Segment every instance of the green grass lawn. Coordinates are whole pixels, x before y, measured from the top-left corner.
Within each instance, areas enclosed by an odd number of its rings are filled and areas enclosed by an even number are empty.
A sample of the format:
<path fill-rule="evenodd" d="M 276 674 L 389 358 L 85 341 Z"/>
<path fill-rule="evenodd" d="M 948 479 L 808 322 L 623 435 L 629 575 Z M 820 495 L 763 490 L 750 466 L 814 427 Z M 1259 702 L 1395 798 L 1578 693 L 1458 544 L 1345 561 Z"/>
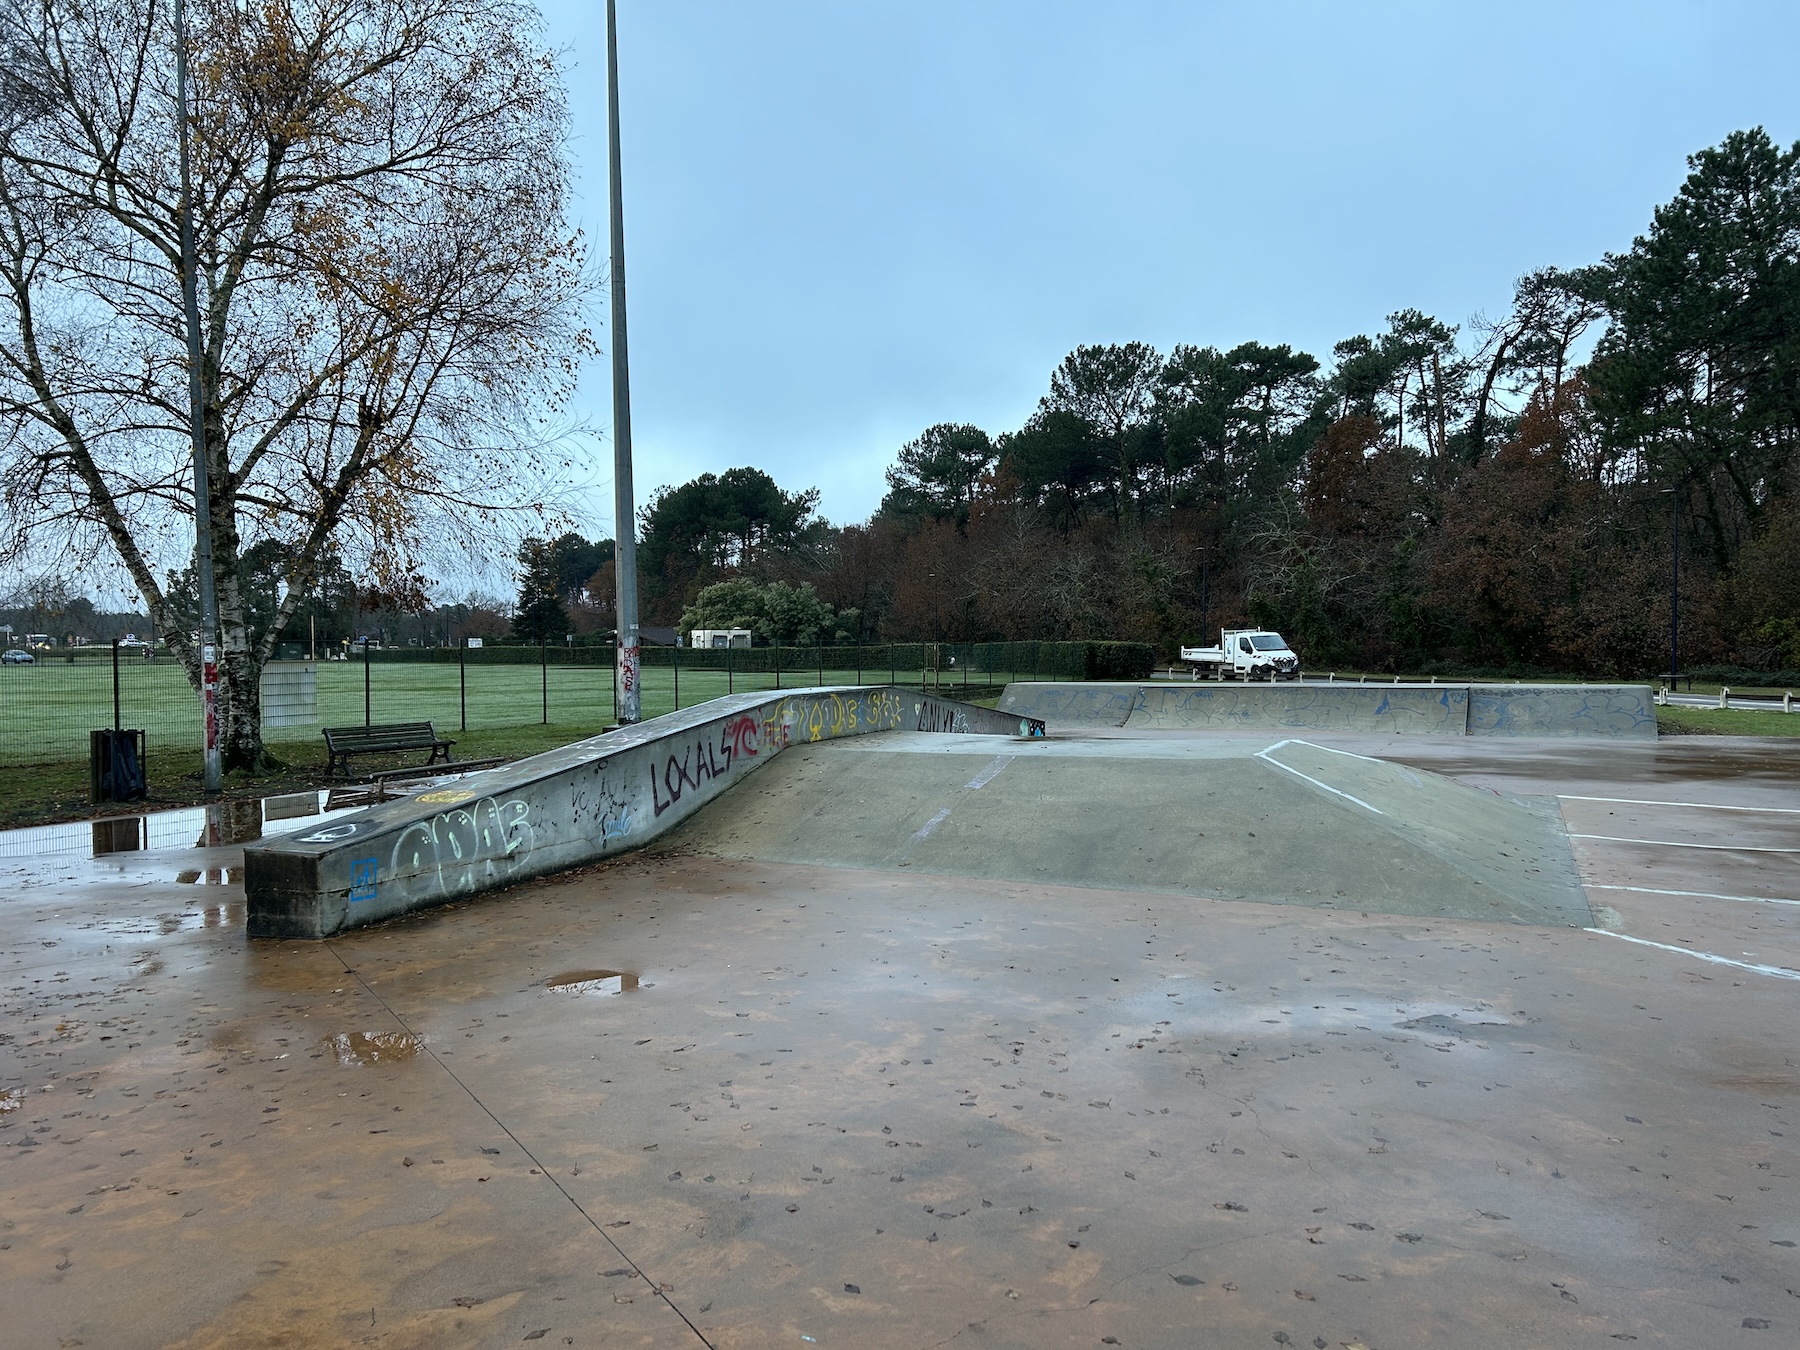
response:
<path fill-rule="evenodd" d="M 456 664 L 374 663 L 368 669 L 368 715 L 374 723 L 431 719 L 455 743 L 456 758 L 523 757 L 600 732 L 615 721 L 609 667 L 589 666 L 469 665 L 465 697 Z M 0 669 L 0 826 L 83 817 L 97 810 L 88 802 L 87 731 L 112 722 L 111 670 L 108 661 L 49 662 Z M 150 801 L 113 810 L 155 809 L 201 801 L 198 704 L 177 664 L 121 663 L 121 716 L 124 726 L 145 729 Z M 227 781 L 226 796 L 259 796 L 325 785 L 326 759 L 320 727 L 364 722 L 364 669 L 356 662 L 319 662 L 317 674 L 318 723 L 265 729 L 265 744 L 287 767 L 269 776 Z M 683 708 L 724 695 L 775 689 L 774 674 L 680 670 L 660 666 L 644 668 L 641 699 L 645 719 Z M 971 673 L 972 694 L 990 701 L 1011 672 Z M 820 670 L 782 671 L 781 688 L 816 684 Z M 359 772 L 417 762 L 416 754 L 356 763 Z M 859 672 L 854 667 L 822 672 L 826 684 L 857 684 Z M 864 669 L 862 682 L 886 682 L 889 670 Z M 942 690 L 955 697 L 963 686 L 945 671 Z M 917 687 L 919 671 L 899 671 L 899 680 Z"/>
<path fill-rule="evenodd" d="M 1775 737 L 1800 737 L 1800 713 L 1784 713 L 1777 711 L 1731 709 L 1727 710 L 1695 708 L 1677 705 L 1663 705 L 1656 709 L 1659 732 L 1666 735 L 1719 735 Z"/>
<path fill-rule="evenodd" d="M 455 664 L 377 662 L 369 667 L 366 706 L 363 664 L 356 662 L 318 662 L 316 724 L 265 729 L 271 747 L 318 741 L 321 726 L 374 723 L 431 719 L 444 732 L 547 724 L 583 733 L 611 723 L 615 713 L 609 667 L 471 664 L 461 673 Z M 68 663 L 50 658 L 35 665 L 0 668 L 0 765 L 86 760 L 89 729 L 113 724 L 111 665 L 98 659 Z M 119 712 L 124 726 L 145 730 L 149 748 L 182 750 L 199 741 L 198 702 L 176 662 L 122 662 Z M 648 666 L 643 669 L 642 705 L 645 718 L 690 705 L 727 693 L 775 688 L 775 675 Z M 781 688 L 822 682 L 816 668 L 781 672 Z M 822 672 L 826 684 L 858 684 L 858 671 L 853 667 Z M 861 682 L 886 682 L 889 670 L 864 669 Z M 897 671 L 900 682 L 917 685 L 920 671 Z M 1010 671 L 975 677 L 1003 684 Z"/>

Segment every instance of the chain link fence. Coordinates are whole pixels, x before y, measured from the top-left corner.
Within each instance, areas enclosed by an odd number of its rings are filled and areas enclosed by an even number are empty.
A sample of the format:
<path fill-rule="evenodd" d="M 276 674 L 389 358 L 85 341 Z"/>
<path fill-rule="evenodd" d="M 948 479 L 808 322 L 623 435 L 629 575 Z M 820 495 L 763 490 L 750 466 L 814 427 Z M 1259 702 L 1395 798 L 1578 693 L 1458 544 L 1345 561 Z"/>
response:
<path fill-rule="evenodd" d="M 497 729 L 535 724 L 567 728 L 571 740 L 615 724 L 617 715 L 611 646 L 547 645 L 373 650 L 346 658 L 271 664 L 264 677 L 265 740 L 273 747 L 306 742 L 320 746 L 322 727 L 432 720 L 441 732 Z M 891 683 L 939 690 L 955 697 L 992 698 L 1010 681 L 1111 676 L 1120 643 L 1012 642 L 702 649 L 642 648 L 640 699 L 645 719 L 731 693 L 806 686 Z M 199 701 L 179 661 L 143 648 L 88 647 L 35 653 L 34 663 L 0 667 L 0 765 L 86 763 L 91 729 L 119 726 L 144 731 L 148 751 L 197 749 L 200 743 Z M 311 697 L 303 695 L 310 669 Z"/>

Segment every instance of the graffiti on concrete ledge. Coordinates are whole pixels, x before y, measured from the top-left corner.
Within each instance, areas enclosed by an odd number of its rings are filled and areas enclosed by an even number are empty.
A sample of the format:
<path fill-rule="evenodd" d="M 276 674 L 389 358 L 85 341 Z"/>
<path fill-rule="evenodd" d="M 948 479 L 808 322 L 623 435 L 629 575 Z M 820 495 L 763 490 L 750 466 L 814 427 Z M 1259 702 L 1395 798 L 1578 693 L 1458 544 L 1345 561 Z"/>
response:
<path fill-rule="evenodd" d="M 735 758 L 731 740 L 722 726 L 715 735 L 711 728 L 701 732 L 698 737 L 667 756 L 660 769 L 652 768 L 651 783 L 654 815 L 659 817 L 680 802 L 684 796 L 704 783 L 723 776 L 728 772 Z"/>
<path fill-rule="evenodd" d="M 916 730 L 923 732 L 940 732 L 966 735 L 968 729 L 967 713 L 959 708 L 941 706 L 922 700 L 918 706 Z"/>
<path fill-rule="evenodd" d="M 478 882 L 509 876 L 519 868 L 536 844 L 528 803 L 518 798 L 502 802 L 487 796 L 464 807 L 447 810 L 426 821 L 415 822 L 400 833 L 393 850 L 391 870 L 394 875 L 434 879 L 439 892 L 448 895 L 474 890 Z"/>

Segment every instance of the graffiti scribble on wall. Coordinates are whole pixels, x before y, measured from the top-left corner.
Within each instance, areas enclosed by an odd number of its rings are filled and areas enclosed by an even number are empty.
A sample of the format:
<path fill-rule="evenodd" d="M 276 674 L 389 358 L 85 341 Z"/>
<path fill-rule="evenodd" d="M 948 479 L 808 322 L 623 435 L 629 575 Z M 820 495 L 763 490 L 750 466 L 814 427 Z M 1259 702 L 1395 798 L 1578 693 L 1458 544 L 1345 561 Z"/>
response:
<path fill-rule="evenodd" d="M 500 802 L 491 796 L 408 826 L 397 838 L 391 861 L 391 872 L 398 877 L 434 878 L 438 890 L 445 895 L 475 890 L 480 883 L 505 878 L 517 869 L 536 844 L 528 803 L 518 798 Z"/>

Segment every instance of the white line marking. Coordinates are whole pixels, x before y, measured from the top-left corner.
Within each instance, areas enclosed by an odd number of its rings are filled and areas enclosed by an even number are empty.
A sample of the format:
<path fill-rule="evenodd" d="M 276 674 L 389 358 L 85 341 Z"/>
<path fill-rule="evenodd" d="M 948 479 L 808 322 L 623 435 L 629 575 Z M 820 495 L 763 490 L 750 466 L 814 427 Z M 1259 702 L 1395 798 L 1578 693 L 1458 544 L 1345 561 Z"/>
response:
<path fill-rule="evenodd" d="M 911 842 L 916 843 L 924 841 L 951 813 L 950 808 L 946 807 L 939 810 L 917 831 L 911 837 Z"/>
<path fill-rule="evenodd" d="M 979 790 L 992 781 L 1012 762 L 1015 756 L 1010 754 L 1002 754 L 997 756 L 965 785 L 968 789 Z"/>
<path fill-rule="evenodd" d="M 1626 799 L 1568 794 L 1559 794 L 1557 799 L 1608 803 L 1696 809 L 1710 809 L 1743 812 L 1789 814 L 1800 814 L 1800 808 L 1776 808 L 1634 799 Z"/>
<path fill-rule="evenodd" d="M 1658 942 L 1597 928 L 1588 928 L 1584 931 L 1687 956 L 1707 962 L 1790 980 L 1800 980 L 1800 970 L 1755 964 L 1735 960 L 1706 952 Z"/>
<path fill-rule="evenodd" d="M 1783 898 L 1757 897 L 1619 885 L 1609 885 L 1589 882 L 1584 884 L 1590 889 L 1621 891 L 1696 898 L 1710 898 L 1733 901 L 1790 905 L 1800 905 L 1800 900 Z"/>
<path fill-rule="evenodd" d="M 1326 791 L 1344 798 L 1375 814 L 1382 815 L 1386 813 L 1351 794 L 1344 792 L 1270 757 L 1270 751 L 1278 749 L 1285 745 L 1298 742 L 1291 740 L 1285 740 L 1256 753 L 1256 757 L 1263 758 L 1267 763 L 1292 774 Z"/>
<path fill-rule="evenodd" d="M 1800 853 L 1800 848 L 1792 847 L 1745 846 L 1709 844 L 1617 837 L 1588 834 L 1570 833 L 1570 838 L 1609 842 L 1689 848 L 1716 851 L 1744 851 L 1789 854 Z"/>

